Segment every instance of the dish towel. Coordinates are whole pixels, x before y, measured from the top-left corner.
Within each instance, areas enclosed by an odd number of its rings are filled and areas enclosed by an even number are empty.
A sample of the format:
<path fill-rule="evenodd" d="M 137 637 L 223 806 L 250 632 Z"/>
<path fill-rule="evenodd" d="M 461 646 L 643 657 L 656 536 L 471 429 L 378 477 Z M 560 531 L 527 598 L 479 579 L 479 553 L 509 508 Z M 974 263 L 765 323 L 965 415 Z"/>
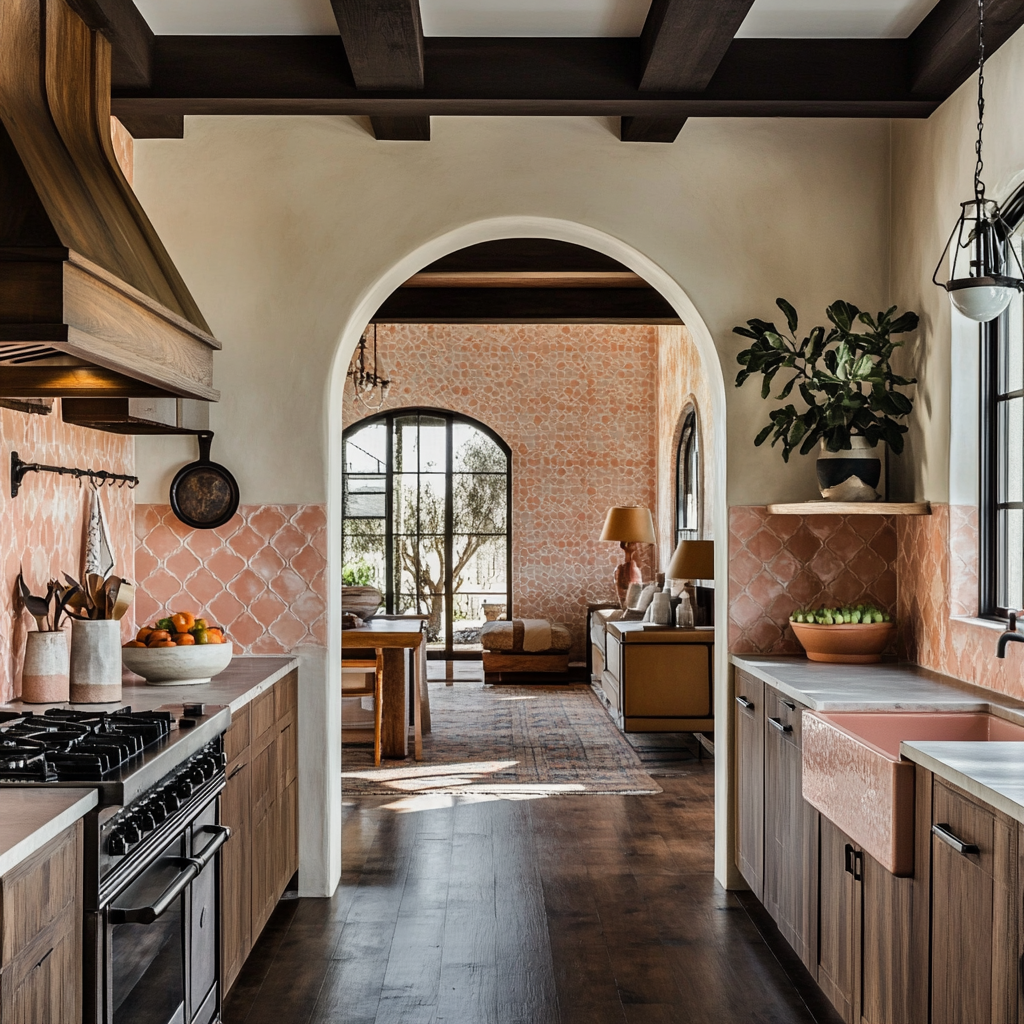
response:
<path fill-rule="evenodd" d="M 86 524 L 86 530 L 83 559 L 83 579 L 91 573 L 97 573 L 105 579 L 113 570 L 114 560 L 109 533 L 98 487 L 93 483 L 91 492 Z"/>
<path fill-rule="evenodd" d="M 524 629 L 523 648 L 524 652 L 538 652 L 550 649 L 551 645 L 551 627 L 549 621 L 542 619 L 523 619 Z"/>

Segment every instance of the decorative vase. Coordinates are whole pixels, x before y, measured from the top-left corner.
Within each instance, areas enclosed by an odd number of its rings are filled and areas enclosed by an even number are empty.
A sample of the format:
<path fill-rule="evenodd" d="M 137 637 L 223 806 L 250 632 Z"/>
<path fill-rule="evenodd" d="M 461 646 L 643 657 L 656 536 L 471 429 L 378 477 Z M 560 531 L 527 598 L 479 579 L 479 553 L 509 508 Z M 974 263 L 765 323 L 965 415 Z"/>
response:
<path fill-rule="evenodd" d="M 109 703 L 121 700 L 121 669 L 120 622 L 112 619 L 82 620 L 73 618 L 70 663 L 70 703 Z"/>
<path fill-rule="evenodd" d="M 365 622 L 370 621 L 378 611 L 383 600 L 383 596 L 380 590 L 372 586 L 342 586 L 342 606 L 344 611 L 355 614 Z"/>
<path fill-rule="evenodd" d="M 835 452 L 828 452 L 822 438 L 820 452 L 816 464 L 817 479 L 822 497 L 829 501 L 852 502 L 877 502 L 881 496 L 877 490 L 881 477 L 882 463 L 877 445 L 871 445 L 865 437 L 853 436 L 850 440 L 852 449 Z"/>
<path fill-rule="evenodd" d="M 27 635 L 22 681 L 21 700 L 27 703 L 49 704 L 67 702 L 69 698 L 69 671 L 67 637 L 63 630 L 51 631 L 31 631 Z"/>
<path fill-rule="evenodd" d="M 669 594 L 664 592 L 656 592 L 653 597 L 652 604 L 652 621 L 658 624 L 667 625 L 671 624 L 671 598 Z"/>

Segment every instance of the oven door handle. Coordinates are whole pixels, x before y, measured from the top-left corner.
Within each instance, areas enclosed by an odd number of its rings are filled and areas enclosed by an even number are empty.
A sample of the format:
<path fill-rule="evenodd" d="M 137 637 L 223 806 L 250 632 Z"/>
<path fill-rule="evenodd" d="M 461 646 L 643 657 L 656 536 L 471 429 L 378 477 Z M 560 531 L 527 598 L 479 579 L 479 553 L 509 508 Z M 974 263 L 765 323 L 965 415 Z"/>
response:
<path fill-rule="evenodd" d="M 181 859 L 184 866 L 181 872 L 153 904 L 139 908 L 123 908 L 111 907 L 107 913 L 110 924 L 134 923 L 141 924 L 152 924 L 167 911 L 196 877 L 199 873 L 200 868 L 197 861 L 192 859 Z"/>
<path fill-rule="evenodd" d="M 231 836 L 232 831 L 228 826 L 210 824 L 203 826 L 198 831 L 205 834 L 211 834 L 215 837 L 205 846 L 199 855 L 189 859 L 198 866 L 200 872 L 206 867 L 220 849 Z"/>

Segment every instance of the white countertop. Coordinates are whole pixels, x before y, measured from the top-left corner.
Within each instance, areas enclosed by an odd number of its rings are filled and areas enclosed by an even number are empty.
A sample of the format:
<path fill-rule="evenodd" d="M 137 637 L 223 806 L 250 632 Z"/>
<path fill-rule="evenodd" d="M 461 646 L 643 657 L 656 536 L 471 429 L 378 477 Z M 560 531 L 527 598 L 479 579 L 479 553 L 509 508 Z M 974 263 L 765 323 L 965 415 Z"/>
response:
<path fill-rule="evenodd" d="M 92 789 L 32 788 L 5 788 L 0 791 L 0 875 L 6 874 L 44 846 L 97 805 L 97 792 Z"/>
<path fill-rule="evenodd" d="M 802 657 L 732 654 L 730 660 L 734 666 L 753 675 L 815 711 L 905 710 L 910 711 L 985 711 L 996 705 L 1002 708 L 1024 710 L 1024 704 L 1014 699 L 914 665 L 888 662 L 864 665 L 849 665 L 817 663 Z"/>

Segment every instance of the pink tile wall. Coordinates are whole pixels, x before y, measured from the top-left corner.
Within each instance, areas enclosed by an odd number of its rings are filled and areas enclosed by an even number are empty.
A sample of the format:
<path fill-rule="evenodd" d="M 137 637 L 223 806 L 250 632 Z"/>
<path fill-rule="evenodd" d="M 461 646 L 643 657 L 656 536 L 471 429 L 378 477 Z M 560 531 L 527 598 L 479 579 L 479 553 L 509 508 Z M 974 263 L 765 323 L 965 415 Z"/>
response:
<path fill-rule="evenodd" d="M 89 490 L 72 479 L 51 474 L 30 474 L 25 477 L 19 496 L 11 499 L 8 478 L 11 451 L 17 451 L 24 461 L 134 474 L 134 443 L 132 438 L 68 425 L 61 420 L 59 400 L 50 415 L 45 416 L 0 409 L 0 566 L 0 701 L 20 693 L 20 678 L 26 632 L 36 627 L 27 614 L 15 611 L 15 581 L 21 566 L 34 592 L 45 591 L 46 582 L 66 571 L 77 578 L 82 571 L 82 542 Z M 115 572 L 128 578 L 134 578 L 133 497 L 129 488 L 103 487 L 102 496 L 116 562 Z M 132 630 L 130 614 L 125 623 L 126 634 Z"/>
<path fill-rule="evenodd" d="M 614 599 L 612 573 L 620 555 L 617 545 L 597 540 L 609 505 L 634 503 L 656 507 L 656 392 L 658 328 L 651 326 L 599 325 L 379 325 L 378 345 L 393 383 L 388 409 L 419 406 L 456 411 L 482 421 L 506 440 L 513 452 L 513 539 L 512 580 L 515 616 L 548 618 L 568 625 L 574 637 L 573 656 L 583 657 L 587 602 Z M 363 417 L 350 390 L 346 391 L 345 426 Z M 654 562 L 648 561 L 643 574 L 650 579 Z"/>
<path fill-rule="evenodd" d="M 890 516 L 809 516 L 769 515 L 764 506 L 735 506 L 729 509 L 730 534 L 729 539 L 729 649 L 734 652 L 796 654 L 802 651 L 788 624 L 789 616 L 798 607 L 871 602 L 893 613 L 897 603 L 897 533 Z"/>
<path fill-rule="evenodd" d="M 316 504 L 298 505 L 244 505 L 226 526 L 213 530 L 193 530 L 174 517 L 169 505 L 140 505 L 136 507 L 135 532 L 137 546 L 135 560 L 140 590 L 136 604 L 137 621 L 144 624 L 177 609 L 201 612 L 223 627 L 242 653 L 266 654 L 287 652 L 301 645 L 326 646 L 326 568 L 327 534 L 325 505 Z"/>

